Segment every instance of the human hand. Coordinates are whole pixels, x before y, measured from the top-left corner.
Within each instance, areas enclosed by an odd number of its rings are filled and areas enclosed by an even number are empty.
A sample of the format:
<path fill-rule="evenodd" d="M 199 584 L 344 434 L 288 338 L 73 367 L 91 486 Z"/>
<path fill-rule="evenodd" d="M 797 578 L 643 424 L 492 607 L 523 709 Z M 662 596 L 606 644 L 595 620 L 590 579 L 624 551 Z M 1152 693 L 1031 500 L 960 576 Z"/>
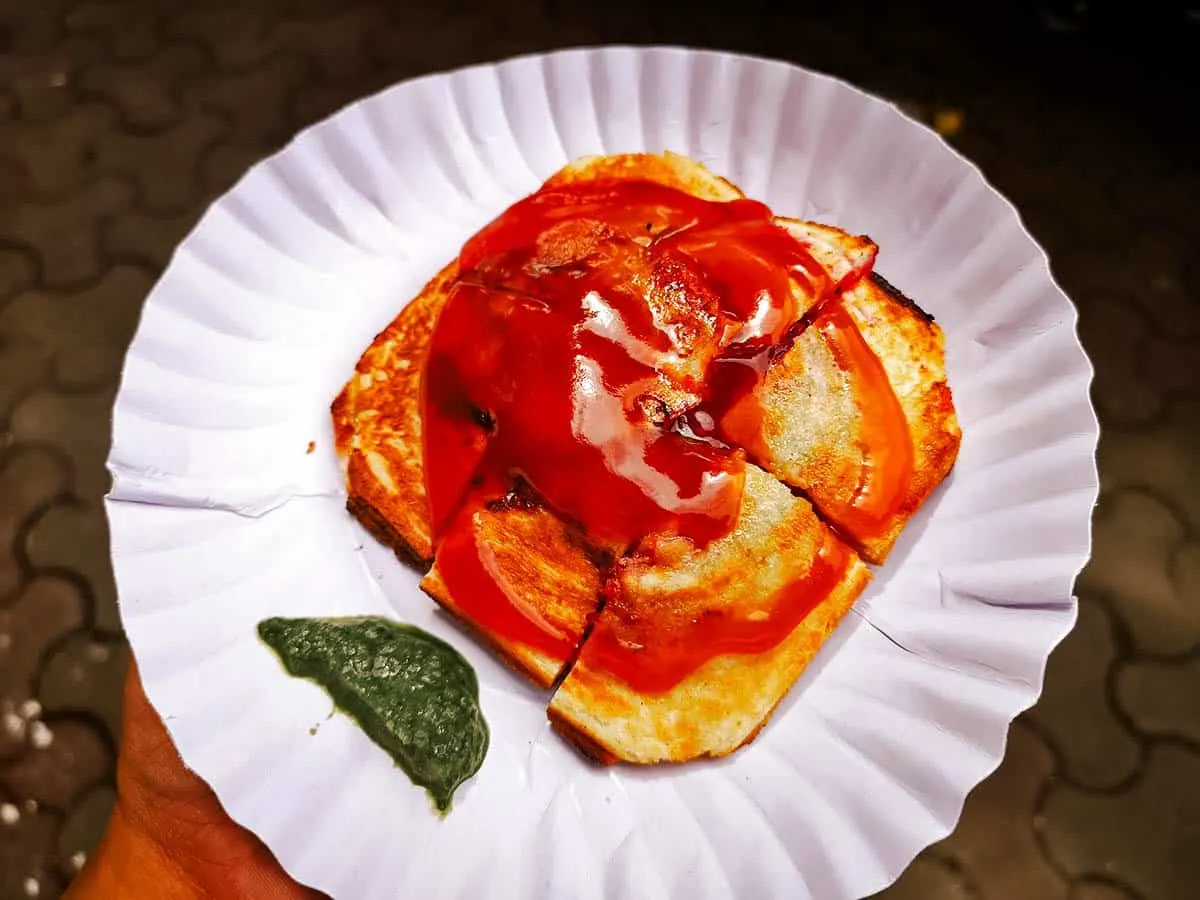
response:
<path fill-rule="evenodd" d="M 125 687 L 122 741 L 117 771 L 117 803 L 99 848 L 66 893 L 67 900 L 142 900 L 191 900 L 197 898 L 272 900 L 317 900 L 325 895 L 292 881 L 262 842 L 227 816 L 214 793 L 200 778 L 185 767 L 162 722 L 144 694 L 135 665 L 131 664 Z"/>

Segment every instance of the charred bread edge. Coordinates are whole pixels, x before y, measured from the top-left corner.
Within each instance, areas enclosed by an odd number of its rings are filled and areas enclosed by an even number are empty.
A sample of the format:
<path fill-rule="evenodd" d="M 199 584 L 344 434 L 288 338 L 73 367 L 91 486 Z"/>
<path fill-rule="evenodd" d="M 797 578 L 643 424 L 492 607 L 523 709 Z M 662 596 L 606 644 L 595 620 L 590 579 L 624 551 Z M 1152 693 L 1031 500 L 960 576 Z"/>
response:
<path fill-rule="evenodd" d="M 869 280 L 882 290 L 891 298 L 914 313 L 927 324 L 935 324 L 935 317 L 926 311 L 876 271 L 872 270 L 868 276 Z"/>
<path fill-rule="evenodd" d="M 411 546 L 399 533 L 386 517 L 367 500 L 360 496 L 352 494 L 347 498 L 346 509 L 376 540 L 393 551 L 399 561 L 426 573 L 431 565 L 431 561 L 425 559 L 415 552 Z"/>

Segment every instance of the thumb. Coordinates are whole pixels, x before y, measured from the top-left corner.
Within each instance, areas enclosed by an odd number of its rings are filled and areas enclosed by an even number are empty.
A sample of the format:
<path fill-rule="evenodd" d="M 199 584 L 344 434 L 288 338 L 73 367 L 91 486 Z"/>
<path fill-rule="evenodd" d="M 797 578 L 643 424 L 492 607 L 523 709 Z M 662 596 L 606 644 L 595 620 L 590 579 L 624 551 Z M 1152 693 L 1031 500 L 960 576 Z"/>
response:
<path fill-rule="evenodd" d="M 137 900 L 144 897 L 165 900 L 219 897 L 231 900 L 311 900 L 325 896 L 290 879 L 266 846 L 257 837 L 231 820 L 208 785 L 184 765 L 159 716 L 145 696 L 135 664 L 131 664 L 125 687 L 122 740 L 117 772 L 118 801 L 102 844 L 65 895 L 76 900 L 119 897 Z"/>

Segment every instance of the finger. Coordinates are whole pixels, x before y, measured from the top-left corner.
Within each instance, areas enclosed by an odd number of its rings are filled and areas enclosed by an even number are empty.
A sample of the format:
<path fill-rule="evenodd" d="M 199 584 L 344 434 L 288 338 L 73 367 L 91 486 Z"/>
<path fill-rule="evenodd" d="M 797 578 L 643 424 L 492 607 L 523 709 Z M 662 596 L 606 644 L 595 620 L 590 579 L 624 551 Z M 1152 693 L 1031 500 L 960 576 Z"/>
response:
<path fill-rule="evenodd" d="M 117 774 L 118 804 L 104 841 L 78 882 L 83 897 L 175 898 L 210 897 L 285 900 L 311 900 L 325 896 L 295 882 L 287 875 L 266 846 L 258 838 L 228 817 L 211 788 L 185 766 L 160 718 L 146 697 L 135 664 L 131 664 L 125 687 L 122 741 Z"/>

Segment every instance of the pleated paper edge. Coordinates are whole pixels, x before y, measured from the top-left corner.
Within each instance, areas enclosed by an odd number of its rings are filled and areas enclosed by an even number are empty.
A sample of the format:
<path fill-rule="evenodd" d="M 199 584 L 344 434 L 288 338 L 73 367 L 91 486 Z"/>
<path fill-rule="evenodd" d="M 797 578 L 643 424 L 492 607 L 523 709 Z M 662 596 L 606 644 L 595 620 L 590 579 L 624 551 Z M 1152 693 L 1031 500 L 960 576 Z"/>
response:
<path fill-rule="evenodd" d="M 993 187 L 976 165 L 961 155 L 924 124 L 910 119 L 893 104 L 864 91 L 838 78 L 822 73 L 806 70 L 810 76 L 834 83 L 874 102 L 884 104 L 915 125 L 937 138 L 944 148 L 975 174 L 991 194 L 1002 200 L 1026 238 L 1037 250 L 1037 256 L 1046 278 L 1061 301 L 1066 302 L 1071 311 L 1070 325 L 1078 353 L 1078 359 L 1086 368 L 1088 386 L 1092 382 L 1094 371 L 1078 340 L 1078 314 L 1074 305 L 1053 277 L 1045 252 L 1028 231 L 1018 211 L 1006 197 Z M 544 59 L 548 57 L 562 55 L 586 55 L 593 52 L 629 51 L 635 53 L 658 52 L 687 55 L 691 54 L 727 59 L 735 63 L 748 61 L 788 69 L 800 68 L 788 63 L 761 57 L 707 50 L 690 50 L 686 48 L 666 46 L 630 47 L 617 45 L 613 46 L 571 48 L 552 54 L 526 54 L 496 63 L 468 66 L 448 72 L 431 74 L 402 84 L 409 86 L 422 82 L 431 82 L 444 78 L 452 78 L 460 72 L 492 68 L 499 68 L 526 60 Z M 864 884 L 853 889 L 863 895 L 872 893 L 894 880 L 920 850 L 948 834 L 953 829 L 954 821 L 946 827 L 931 830 L 921 836 L 922 844 L 911 853 L 896 853 L 887 866 L 886 877 L 877 884 Z M 1055 638 L 1043 657 L 1038 683 L 1029 689 L 1021 707 L 1014 710 L 1008 722 L 1004 723 L 1005 745 L 1012 720 L 1034 704 L 1041 691 L 1045 675 L 1045 666 L 1050 654 L 1070 630 L 1077 613 L 1077 607 L 1072 603 L 1069 621 Z M 1099 490 L 1099 482 L 1095 459 L 1095 449 L 1099 426 L 1090 400 L 1086 400 L 1091 418 L 1091 482 L 1093 507 Z M 999 765 L 1003 757 L 1003 746 L 1000 753 L 988 757 L 975 785 Z M 106 510 L 111 516 L 123 503 L 134 502 L 110 494 L 105 501 Z M 1073 566 L 1073 580 L 1077 579 L 1090 554 L 1085 548 Z M 303 130 L 289 144 L 284 152 L 311 132 L 323 125 L 327 119 Z M 173 504 L 168 496 L 154 499 L 154 505 L 189 507 L 192 503 Z M 1086 546 L 1090 548 L 1092 527 L 1089 516 L 1086 528 Z M 345 109 L 372 98 L 365 98 L 348 105 L 328 118 L 340 115 Z M 184 242 L 206 222 L 207 211 Z M 114 412 L 118 414 L 121 395 L 119 391 Z M 156 691 L 147 683 L 147 694 L 151 695 Z M 251 171 L 266 164 L 265 160 L 253 166 Z M 961 796 L 964 802 L 973 785 Z M 195 504 L 197 508 L 202 508 L 207 504 Z M 959 814 L 963 805 L 959 802 Z"/>

